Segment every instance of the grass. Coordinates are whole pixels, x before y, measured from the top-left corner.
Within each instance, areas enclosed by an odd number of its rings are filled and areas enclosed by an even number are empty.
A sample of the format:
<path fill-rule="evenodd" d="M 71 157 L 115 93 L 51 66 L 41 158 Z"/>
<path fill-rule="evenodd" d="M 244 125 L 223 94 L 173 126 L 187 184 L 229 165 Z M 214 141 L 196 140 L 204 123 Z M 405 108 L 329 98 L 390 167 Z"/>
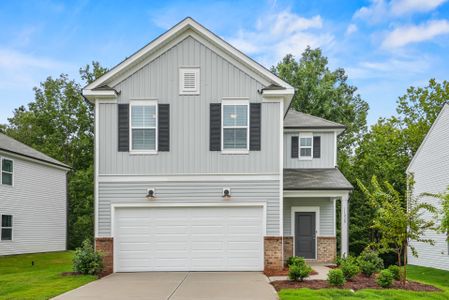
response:
<path fill-rule="evenodd" d="M 68 272 L 72 271 L 72 265 L 73 251 L 65 251 L 63 252 L 57 252 L 6 256 L 0 257 L 0 299 L 48 299 L 83 285 L 96 279 L 96 277 L 87 275 L 73 276 L 62 276 L 61 272 Z M 31 264 L 34 260 L 34 266 Z"/>
<path fill-rule="evenodd" d="M 415 266 L 408 266 L 408 279 L 433 285 L 443 290 L 442 292 L 416 292 L 397 290 L 376 290 L 370 289 L 360 290 L 356 292 L 352 292 L 348 290 L 336 289 L 323 289 L 319 290 L 303 289 L 289 289 L 281 290 L 279 293 L 280 300 L 293 300 L 306 299 L 310 300 L 339 299 L 391 299 L 395 300 L 412 299 L 428 299 L 432 300 L 449 299 L 449 272 L 435 269 Z"/>

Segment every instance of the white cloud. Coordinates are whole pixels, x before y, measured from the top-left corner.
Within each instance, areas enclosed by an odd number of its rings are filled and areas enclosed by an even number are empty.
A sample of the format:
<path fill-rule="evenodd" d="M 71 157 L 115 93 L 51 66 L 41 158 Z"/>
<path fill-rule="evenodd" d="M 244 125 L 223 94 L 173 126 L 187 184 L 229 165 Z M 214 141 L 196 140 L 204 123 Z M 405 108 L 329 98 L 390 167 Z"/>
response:
<path fill-rule="evenodd" d="M 361 8 L 355 12 L 354 17 L 355 18 L 361 19 L 370 23 L 377 23 L 393 18 L 399 17 L 416 13 L 423 13 L 432 11 L 442 4 L 448 0 L 393 0 L 389 1 L 381 0 L 372 0 L 370 5 Z"/>
<path fill-rule="evenodd" d="M 318 15 L 310 18 L 306 18 L 293 13 L 289 10 L 283 11 L 259 18 L 253 30 L 239 30 L 236 35 L 226 39 L 233 45 L 247 54 L 255 56 L 260 62 L 267 66 L 275 64 L 285 55 L 291 53 L 298 56 L 307 46 L 316 47 L 320 47 L 332 44 L 334 40 L 334 36 L 323 31 L 323 19 Z"/>
<path fill-rule="evenodd" d="M 399 48 L 407 45 L 412 43 L 416 43 L 430 40 L 437 36 L 449 33 L 449 22 L 446 20 L 431 20 L 424 24 L 416 25 L 411 25 L 399 27 L 390 32 L 382 42 L 382 47 L 389 49 Z"/>
<path fill-rule="evenodd" d="M 353 24 L 350 24 L 347 28 L 345 34 L 346 35 L 348 36 L 358 31 L 358 29 L 357 25 Z"/>

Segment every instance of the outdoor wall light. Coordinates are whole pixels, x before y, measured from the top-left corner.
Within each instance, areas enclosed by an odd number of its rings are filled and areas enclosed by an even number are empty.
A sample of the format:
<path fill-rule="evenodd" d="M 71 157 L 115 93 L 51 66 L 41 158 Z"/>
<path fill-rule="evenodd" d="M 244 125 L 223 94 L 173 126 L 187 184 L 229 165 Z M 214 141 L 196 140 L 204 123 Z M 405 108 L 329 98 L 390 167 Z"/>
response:
<path fill-rule="evenodd" d="M 148 191 L 147 192 L 146 199 L 150 200 L 154 200 L 155 196 L 155 190 L 154 188 L 150 188 L 146 190 Z"/>
<path fill-rule="evenodd" d="M 222 197 L 227 200 L 228 199 L 232 198 L 231 197 L 231 189 L 229 188 L 223 188 L 223 193 Z"/>

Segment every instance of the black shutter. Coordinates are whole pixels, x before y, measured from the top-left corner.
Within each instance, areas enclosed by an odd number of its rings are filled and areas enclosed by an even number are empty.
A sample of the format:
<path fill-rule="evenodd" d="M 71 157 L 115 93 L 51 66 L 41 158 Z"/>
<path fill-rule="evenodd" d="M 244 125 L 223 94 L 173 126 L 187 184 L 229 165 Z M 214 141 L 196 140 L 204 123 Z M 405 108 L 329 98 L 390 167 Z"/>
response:
<path fill-rule="evenodd" d="M 292 136 L 291 139 L 291 158 L 298 158 L 299 145 L 299 141 L 298 136 Z"/>
<path fill-rule="evenodd" d="M 313 158 L 320 158 L 321 150 L 321 137 L 319 136 L 314 136 L 313 139 Z"/>
<path fill-rule="evenodd" d="M 118 151 L 121 152 L 128 152 L 129 150 L 129 104 L 118 104 Z"/>
<path fill-rule="evenodd" d="M 219 103 L 211 103 L 210 106 L 210 151 L 221 151 L 221 104 Z"/>
<path fill-rule="evenodd" d="M 162 151 L 165 152 L 169 151 L 170 139 L 170 109 L 169 104 L 159 104 L 158 107 L 158 151 Z"/>
<path fill-rule="evenodd" d="M 260 151 L 261 149 L 261 103 L 251 103 L 250 106 L 250 145 L 249 149 L 252 151 Z"/>

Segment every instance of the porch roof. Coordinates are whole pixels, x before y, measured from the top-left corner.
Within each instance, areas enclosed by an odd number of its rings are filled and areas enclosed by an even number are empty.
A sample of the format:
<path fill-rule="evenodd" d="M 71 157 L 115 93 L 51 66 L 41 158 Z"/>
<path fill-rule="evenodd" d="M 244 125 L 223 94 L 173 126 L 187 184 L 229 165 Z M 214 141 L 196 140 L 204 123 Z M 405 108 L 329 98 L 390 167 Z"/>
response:
<path fill-rule="evenodd" d="M 329 169 L 284 169 L 283 176 L 283 180 L 284 190 L 352 190 L 353 187 L 340 171 L 339 169 L 335 168 Z"/>

